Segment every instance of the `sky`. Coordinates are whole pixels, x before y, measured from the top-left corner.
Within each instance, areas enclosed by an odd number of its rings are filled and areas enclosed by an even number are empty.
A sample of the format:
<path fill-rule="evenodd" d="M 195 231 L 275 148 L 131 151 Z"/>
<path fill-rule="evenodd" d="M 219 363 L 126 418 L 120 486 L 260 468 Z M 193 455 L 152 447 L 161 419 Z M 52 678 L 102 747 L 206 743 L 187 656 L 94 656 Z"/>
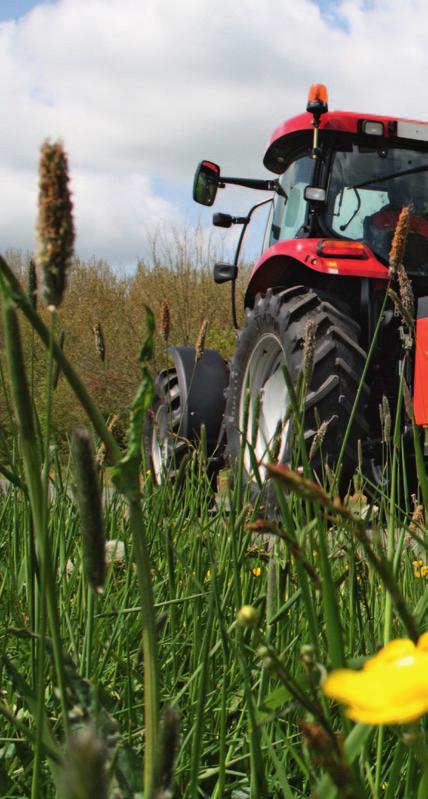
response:
<path fill-rule="evenodd" d="M 316 81 L 328 85 L 331 108 L 428 120 L 426 101 L 428 5 L 425 0 L 233 0 L 103 0 L 0 0 L 0 248 L 33 249 L 37 204 L 37 174 L 40 143 L 61 138 L 69 158 L 77 234 L 76 251 L 81 258 L 99 257 L 131 272 L 148 251 L 150 238 L 198 225 L 209 235 L 212 211 L 191 202 L 192 178 L 198 161 L 206 157 L 221 165 L 223 174 L 268 178 L 262 162 L 269 136 L 282 121 L 305 110 L 308 86 Z M 220 194 L 214 209 L 242 214 L 263 195 L 230 186 Z M 233 237 L 226 236 L 225 248 L 231 247 Z"/>

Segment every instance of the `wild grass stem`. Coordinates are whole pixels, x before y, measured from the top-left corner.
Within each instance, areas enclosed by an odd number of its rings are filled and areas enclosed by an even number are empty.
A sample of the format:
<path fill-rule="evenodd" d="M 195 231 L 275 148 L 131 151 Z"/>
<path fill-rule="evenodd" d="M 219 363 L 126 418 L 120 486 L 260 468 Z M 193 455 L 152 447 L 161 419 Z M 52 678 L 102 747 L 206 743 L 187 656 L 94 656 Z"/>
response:
<path fill-rule="evenodd" d="M 38 455 L 33 419 L 32 405 L 27 383 L 25 365 L 22 350 L 19 326 L 13 301 L 1 280 L 0 284 L 2 295 L 3 319 L 8 367 L 25 473 L 32 508 L 37 554 L 40 565 L 43 564 L 45 580 L 44 590 L 46 597 L 55 666 L 63 715 L 64 730 L 68 731 L 68 714 L 60 632 L 60 625 L 53 568 L 46 539 L 48 534 L 45 522 L 45 505 L 41 473 L 41 466 Z"/>

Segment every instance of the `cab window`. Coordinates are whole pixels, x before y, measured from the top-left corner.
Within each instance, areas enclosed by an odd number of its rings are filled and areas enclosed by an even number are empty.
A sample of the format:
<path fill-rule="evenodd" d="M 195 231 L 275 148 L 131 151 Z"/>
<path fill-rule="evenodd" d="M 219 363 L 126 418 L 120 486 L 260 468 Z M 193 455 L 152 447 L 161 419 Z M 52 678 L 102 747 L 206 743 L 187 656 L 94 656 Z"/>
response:
<path fill-rule="evenodd" d="M 269 245 L 273 245 L 278 241 L 296 238 L 305 222 L 307 210 L 307 203 L 304 197 L 304 188 L 311 184 L 314 167 L 314 160 L 305 152 L 288 167 L 279 180 L 281 191 L 275 196 Z"/>

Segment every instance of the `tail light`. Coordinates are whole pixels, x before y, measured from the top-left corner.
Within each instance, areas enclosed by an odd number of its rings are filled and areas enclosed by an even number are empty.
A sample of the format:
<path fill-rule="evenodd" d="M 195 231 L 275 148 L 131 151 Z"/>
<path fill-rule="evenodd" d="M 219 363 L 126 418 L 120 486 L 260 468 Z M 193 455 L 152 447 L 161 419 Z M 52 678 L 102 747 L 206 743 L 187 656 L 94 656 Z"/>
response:
<path fill-rule="evenodd" d="M 360 242 L 344 240 L 323 240 L 318 243 L 317 249 L 318 255 L 325 257 L 343 258 L 366 259 L 368 257 L 365 245 Z"/>

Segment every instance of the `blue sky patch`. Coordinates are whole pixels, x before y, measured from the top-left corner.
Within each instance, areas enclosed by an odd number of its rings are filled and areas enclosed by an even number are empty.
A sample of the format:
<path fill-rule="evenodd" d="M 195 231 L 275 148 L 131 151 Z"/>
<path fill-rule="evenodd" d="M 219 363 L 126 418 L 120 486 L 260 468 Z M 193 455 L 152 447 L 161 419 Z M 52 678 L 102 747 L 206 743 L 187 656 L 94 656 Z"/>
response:
<path fill-rule="evenodd" d="M 35 5 L 52 4 L 53 0 L 43 0 L 43 3 L 38 0 L 0 0 L 0 21 L 17 19 L 32 9 Z"/>

